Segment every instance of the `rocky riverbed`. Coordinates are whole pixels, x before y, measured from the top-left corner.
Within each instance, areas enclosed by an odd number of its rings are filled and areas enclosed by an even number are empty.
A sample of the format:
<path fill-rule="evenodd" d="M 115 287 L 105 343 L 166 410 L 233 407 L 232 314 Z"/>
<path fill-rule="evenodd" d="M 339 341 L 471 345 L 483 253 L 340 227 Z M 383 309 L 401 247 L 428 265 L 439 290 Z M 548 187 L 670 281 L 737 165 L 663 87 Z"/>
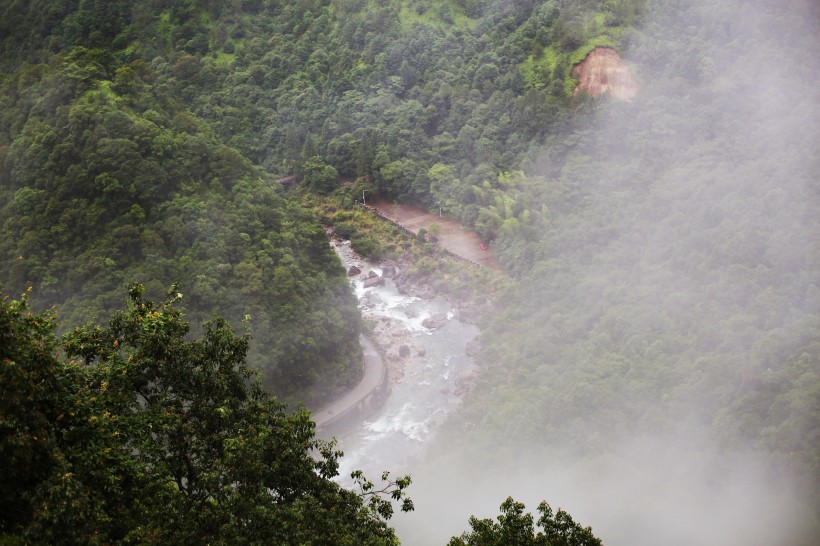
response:
<path fill-rule="evenodd" d="M 407 273 L 409 265 L 400 261 L 371 264 L 352 251 L 348 242 L 334 239 L 331 243 L 346 267 L 367 325 L 365 330 L 378 347 L 388 368 L 390 392 L 383 406 L 363 421 L 359 427 L 340 438 L 340 445 L 346 454 L 343 463 L 342 476 L 348 467 L 379 472 L 384 468 L 399 469 L 406 459 L 421 451 L 451 410 L 459 404 L 471 381 L 474 366 L 469 355 L 476 347 L 478 328 L 461 317 L 466 314 L 454 306 L 428 283 L 422 282 Z"/>
<path fill-rule="evenodd" d="M 427 350 L 419 334 L 432 332 L 443 327 L 452 319 L 471 326 L 478 322 L 479 310 L 470 303 L 456 302 L 454 307 L 431 283 L 420 282 L 419 277 L 407 273 L 410 265 L 404 260 L 385 260 L 377 264 L 371 264 L 352 250 L 348 241 L 333 239 L 331 243 L 347 270 L 349 277 L 362 286 L 356 288 L 362 315 L 369 327 L 367 333 L 382 352 L 389 370 L 389 379 L 391 387 L 403 379 L 407 367 L 414 368 L 427 360 Z M 385 294 L 384 290 L 375 291 L 367 289 L 387 286 L 389 281 L 397 294 L 404 297 L 401 303 Z M 465 346 L 465 353 L 472 357 L 478 349 L 477 341 L 471 340 Z M 465 385 L 463 381 L 456 387 L 456 396 L 462 395 Z"/>

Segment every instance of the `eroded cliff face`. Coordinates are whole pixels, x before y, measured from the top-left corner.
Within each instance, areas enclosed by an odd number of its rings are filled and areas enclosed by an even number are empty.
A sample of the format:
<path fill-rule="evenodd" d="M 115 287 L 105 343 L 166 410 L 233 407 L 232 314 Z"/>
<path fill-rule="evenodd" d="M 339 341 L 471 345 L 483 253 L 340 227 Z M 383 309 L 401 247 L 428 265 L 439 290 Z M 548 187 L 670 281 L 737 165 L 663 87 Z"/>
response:
<path fill-rule="evenodd" d="M 572 74 L 580 80 L 573 93 L 585 92 L 593 96 L 608 94 L 614 98 L 621 100 L 629 100 L 637 94 L 638 86 L 630 71 L 629 67 L 615 50 L 608 48 L 596 48 L 580 63 L 573 68 Z"/>

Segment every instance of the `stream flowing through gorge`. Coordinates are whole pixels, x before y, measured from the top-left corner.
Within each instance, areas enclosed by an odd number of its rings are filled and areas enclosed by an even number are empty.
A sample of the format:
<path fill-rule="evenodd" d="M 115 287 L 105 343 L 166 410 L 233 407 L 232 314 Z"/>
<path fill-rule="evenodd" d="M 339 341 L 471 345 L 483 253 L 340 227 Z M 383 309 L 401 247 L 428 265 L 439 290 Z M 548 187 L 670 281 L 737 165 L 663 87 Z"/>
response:
<path fill-rule="evenodd" d="M 401 293 L 391 278 L 384 278 L 383 284 L 365 287 L 365 280 L 372 271 L 382 277 L 382 266 L 369 263 L 356 255 L 347 242 L 334 241 L 334 247 L 346 269 L 354 265 L 362 271 L 350 279 L 363 317 L 374 328 L 365 327 L 366 332 L 378 346 L 388 368 L 390 391 L 383 405 L 371 413 L 358 425 L 338 435 L 339 445 L 345 454 L 340 463 L 340 476 L 346 480 L 353 470 L 362 469 L 371 479 L 387 469 L 394 473 L 408 471 L 404 464 L 409 458 L 420 454 L 450 411 L 458 405 L 474 366 L 467 352 L 468 345 L 479 334 L 478 327 L 458 320 L 456 311 L 441 295 L 428 299 Z"/>

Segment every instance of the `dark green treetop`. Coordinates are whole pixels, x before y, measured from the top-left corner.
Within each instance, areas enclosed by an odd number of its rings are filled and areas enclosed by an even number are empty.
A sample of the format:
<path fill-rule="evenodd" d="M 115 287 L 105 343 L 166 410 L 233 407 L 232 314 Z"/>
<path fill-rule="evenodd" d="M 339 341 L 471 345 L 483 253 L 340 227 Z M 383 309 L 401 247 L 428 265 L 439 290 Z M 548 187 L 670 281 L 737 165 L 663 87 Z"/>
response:
<path fill-rule="evenodd" d="M 538 510 L 540 514 L 537 524 L 543 531 L 536 531 L 533 525 L 533 515 L 524 512 L 525 506 L 509 497 L 500 505 L 501 513 L 497 518 L 497 523 L 489 518 L 479 519 L 473 516 L 469 520 L 471 531 L 451 539 L 448 546 L 601 546 L 602 542 L 593 535 L 590 527 L 583 527 L 574 521 L 568 513 L 560 509 L 555 513 L 547 502 L 539 503 Z"/>
<path fill-rule="evenodd" d="M 249 335 L 237 336 L 227 322 L 219 317 L 205 325 L 203 337 L 190 340 L 187 323 L 176 303 L 182 296 L 174 289 L 159 306 L 144 298 L 141 285 L 132 285 L 127 307 L 115 314 L 107 327 L 86 325 L 63 337 L 63 350 L 53 332 L 52 314 L 28 312 L 26 299 L 0 301 L 0 450 L 5 474 L 0 491 L 0 538 L 34 543 L 291 544 L 395 544 L 395 534 L 384 522 L 393 513 L 389 498 L 402 502 L 402 510 L 412 510 L 412 503 L 404 497 L 409 477 L 392 480 L 385 472 L 383 486 L 375 486 L 358 473 L 353 476 L 359 491 L 345 489 L 330 479 L 337 475 L 340 453 L 332 443 L 318 439 L 308 411 L 289 412 L 263 389 L 245 363 Z"/>

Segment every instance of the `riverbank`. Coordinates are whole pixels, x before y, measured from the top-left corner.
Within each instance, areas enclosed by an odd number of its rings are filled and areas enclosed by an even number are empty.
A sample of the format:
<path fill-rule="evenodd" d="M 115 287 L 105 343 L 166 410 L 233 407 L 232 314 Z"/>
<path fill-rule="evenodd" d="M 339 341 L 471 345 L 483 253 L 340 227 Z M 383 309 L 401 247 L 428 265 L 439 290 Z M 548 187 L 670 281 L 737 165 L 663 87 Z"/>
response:
<path fill-rule="evenodd" d="M 373 382 L 370 387 L 358 386 L 315 413 L 314 418 L 325 437 L 335 434 L 357 445 L 356 451 L 367 458 L 375 438 L 389 437 L 400 444 L 409 442 L 401 458 L 415 451 L 433 434 L 449 412 L 460 403 L 471 387 L 475 368 L 472 357 L 479 350 L 478 327 L 481 317 L 491 312 L 494 295 L 507 280 L 503 273 L 493 267 L 479 265 L 446 249 L 439 240 L 433 242 L 417 237 L 418 230 L 437 222 L 432 231 L 437 234 L 459 234 L 464 245 L 473 246 L 474 255 L 497 266 L 490 250 L 482 250 L 478 236 L 452 220 L 440 218 L 415 207 L 391 204 L 383 213 L 372 207 L 345 207 L 337 200 L 327 198 L 310 204 L 325 227 L 332 246 L 343 264 L 353 287 L 365 325 L 364 332 L 376 347 L 385 370 L 385 386 L 378 395 L 370 396 L 366 392 L 379 390 Z M 365 357 L 365 375 L 371 373 Z M 360 255 L 357 250 L 367 251 L 368 257 Z M 419 403 L 428 400 L 426 407 Z"/>
<path fill-rule="evenodd" d="M 380 351 L 370 338 L 361 334 L 359 339 L 363 352 L 363 376 L 361 381 L 349 391 L 321 409 L 312 414 L 312 418 L 318 429 L 332 429 L 340 422 L 355 418 L 359 418 L 365 413 L 380 405 L 389 392 L 388 380 L 388 372 Z"/>
<path fill-rule="evenodd" d="M 443 327 L 448 320 L 456 319 L 469 324 L 476 324 L 478 317 L 467 304 L 460 308 L 453 307 L 446 295 L 439 293 L 427 283 L 417 284 L 407 276 L 407 263 L 389 259 L 376 263 L 366 260 L 351 249 L 348 241 L 334 239 L 330 242 L 348 272 L 359 271 L 350 276 L 354 283 L 360 283 L 355 287 L 359 301 L 359 307 L 366 324 L 368 339 L 375 344 L 382 357 L 388 376 L 388 385 L 392 388 L 403 379 L 407 368 L 422 365 L 428 354 L 418 335 Z M 389 290 L 373 291 L 374 287 L 384 286 L 390 283 Z M 453 310 L 442 313 L 444 302 Z M 468 349 L 471 354 L 477 345 L 473 341 Z M 396 294 L 390 293 L 391 288 Z"/>
<path fill-rule="evenodd" d="M 459 319 L 464 313 L 429 286 L 408 281 L 406 268 L 411 265 L 400 260 L 369 261 L 356 254 L 348 241 L 333 239 L 331 243 L 348 272 L 365 324 L 365 333 L 373 342 L 381 355 L 387 371 L 389 390 L 380 407 L 370 406 L 357 425 L 352 420 L 344 430 L 330 430 L 339 436 L 339 446 L 346 454 L 342 462 L 341 475 L 347 475 L 348 470 L 361 469 L 370 474 L 377 473 L 386 468 L 400 470 L 408 459 L 422 452 L 452 410 L 459 406 L 473 379 L 475 366 L 470 355 L 477 347 L 478 327 Z"/>
<path fill-rule="evenodd" d="M 438 244 L 456 257 L 477 265 L 500 270 L 501 268 L 492 251 L 478 234 L 466 228 L 458 222 L 448 217 L 434 214 L 413 205 L 396 203 L 380 198 L 371 201 L 370 207 L 383 217 L 414 234 L 418 234 L 421 229 L 425 230 L 436 238 Z M 436 226 L 435 230 L 431 230 L 431 226 Z"/>

